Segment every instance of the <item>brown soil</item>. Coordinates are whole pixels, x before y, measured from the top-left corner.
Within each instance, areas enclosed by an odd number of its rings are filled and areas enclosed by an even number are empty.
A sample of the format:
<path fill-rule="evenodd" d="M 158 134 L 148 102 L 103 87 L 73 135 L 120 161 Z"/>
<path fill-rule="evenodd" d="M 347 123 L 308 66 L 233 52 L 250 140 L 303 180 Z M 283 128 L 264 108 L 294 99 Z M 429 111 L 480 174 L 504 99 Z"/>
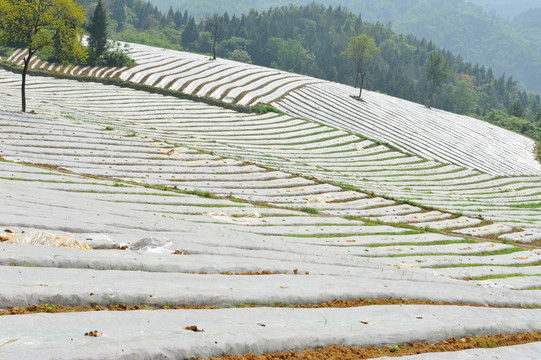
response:
<path fill-rule="evenodd" d="M 193 326 L 187 326 L 183 328 L 183 329 L 195 332 L 204 332 L 204 330 L 203 329 L 199 329 L 196 325 L 191 325 Z"/>
<path fill-rule="evenodd" d="M 541 333 L 535 332 L 521 334 L 511 334 L 505 335 L 501 334 L 485 336 L 471 337 L 466 337 L 462 339 L 451 338 L 434 344 L 422 343 L 413 343 L 382 348 L 371 347 L 367 348 L 358 348 L 333 346 L 311 350 L 306 349 L 299 353 L 291 351 L 276 353 L 265 353 L 262 355 L 258 355 L 250 353 L 240 356 L 234 355 L 229 355 L 218 357 L 210 357 L 209 360 L 279 360 L 283 359 L 292 360 L 298 359 L 309 360 L 329 359 L 342 360 L 350 360 L 367 359 L 385 356 L 399 357 L 400 356 L 411 355 L 434 352 L 447 352 L 479 348 L 490 348 L 522 344 L 541 341 Z"/>
<path fill-rule="evenodd" d="M 98 337 L 104 334 L 100 332 L 97 331 L 99 330 L 92 330 L 94 331 L 90 331 L 84 334 L 86 336 L 94 337 Z"/>
<path fill-rule="evenodd" d="M 98 305 L 91 307 L 76 306 L 74 307 L 49 304 L 31 305 L 27 307 L 14 307 L 7 309 L 0 309 L 0 316 L 11 315 L 16 315 L 40 313 L 88 312 L 93 311 L 125 311 L 165 309 L 169 310 L 188 309 L 218 309 L 219 307 L 204 305 L 179 305 L 169 306 L 165 304 L 159 307 L 146 305 L 128 305 L 122 303 L 118 304 L 110 305 L 106 307 Z M 484 305 L 461 303 L 442 302 L 408 299 L 369 299 L 345 300 L 333 299 L 335 300 L 317 304 L 276 304 L 271 307 L 286 308 L 340 308 L 355 307 L 377 305 L 447 305 L 462 306 L 485 307 Z M 266 305 L 256 304 L 242 304 L 235 307 L 261 307 Z M 504 308 L 521 308 L 512 306 L 501 306 L 489 305 L 486 307 Z"/>
<path fill-rule="evenodd" d="M 260 272 L 244 272 L 240 273 L 236 272 L 235 273 L 227 272 L 220 272 L 221 275 L 266 275 L 281 274 L 279 273 L 268 271 L 262 271 Z"/>
<path fill-rule="evenodd" d="M 76 306 L 74 307 L 58 305 L 43 304 L 39 305 L 31 305 L 25 308 L 21 307 L 15 307 L 7 309 L 0 309 L 0 316 L 7 315 L 16 315 L 40 313 L 55 313 L 78 312 L 107 311 L 123 311 L 146 310 L 155 310 L 157 308 L 146 305 L 128 305 L 121 303 L 120 304 L 116 304 L 105 307 L 98 305 L 91 307 Z M 187 305 L 185 306 L 165 306 L 159 308 L 161 309 L 216 309 L 216 307 L 200 305 Z"/>
<path fill-rule="evenodd" d="M 4 234 L 0 234 L 0 242 L 3 242 L 8 240 L 13 236 L 17 234 L 15 233 L 14 233 L 9 229 L 4 229 Z"/>
<path fill-rule="evenodd" d="M 473 305 L 462 303 L 445 303 L 421 300 L 407 299 L 368 299 L 346 300 L 333 299 L 335 300 L 317 304 L 295 304 L 294 308 L 338 308 L 355 307 L 375 305 L 452 305 L 471 306 Z M 290 305 L 276 305 L 276 307 L 290 307 Z"/>

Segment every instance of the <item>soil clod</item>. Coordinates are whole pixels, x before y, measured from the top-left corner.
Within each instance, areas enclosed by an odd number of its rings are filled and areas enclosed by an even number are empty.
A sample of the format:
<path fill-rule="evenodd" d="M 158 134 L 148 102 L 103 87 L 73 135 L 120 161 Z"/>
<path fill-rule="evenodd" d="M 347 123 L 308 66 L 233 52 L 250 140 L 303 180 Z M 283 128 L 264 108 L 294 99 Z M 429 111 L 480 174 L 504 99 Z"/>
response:
<path fill-rule="evenodd" d="M 191 325 L 193 326 L 187 326 L 183 328 L 183 329 L 195 332 L 204 332 L 204 330 L 203 329 L 199 329 L 196 325 Z"/>
<path fill-rule="evenodd" d="M 99 330 L 95 330 L 87 332 L 83 335 L 93 337 L 98 337 L 103 335 L 103 333 L 98 331 Z"/>

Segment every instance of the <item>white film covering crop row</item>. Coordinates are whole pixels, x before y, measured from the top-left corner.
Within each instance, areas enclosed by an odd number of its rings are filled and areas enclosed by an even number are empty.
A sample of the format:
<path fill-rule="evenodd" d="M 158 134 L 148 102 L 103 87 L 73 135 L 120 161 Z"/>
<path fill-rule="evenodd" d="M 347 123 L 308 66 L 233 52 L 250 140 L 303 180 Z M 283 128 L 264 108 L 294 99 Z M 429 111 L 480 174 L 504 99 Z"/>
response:
<path fill-rule="evenodd" d="M 0 245 L 0 309 L 37 304 L 76 306 L 139 305 L 149 309 L 170 306 L 213 306 L 219 309 L 71 313 L 0 316 L 0 352 L 0 358 L 176 358 L 301 349 L 332 345 L 357 346 L 386 346 L 475 335 L 539 331 L 541 250 L 518 248 L 494 238 L 531 242 L 541 239 L 539 164 L 532 160 L 529 140 L 515 135 L 497 151 L 485 144 L 481 132 L 501 140 L 508 132 L 403 101 L 367 92 L 364 104 L 351 103 L 348 88 L 285 72 L 133 44 L 131 53 L 139 65 L 130 69 L 72 68 L 36 62 L 32 65 L 67 73 L 119 78 L 153 86 L 168 87 L 248 106 L 264 100 L 286 111 L 282 114 L 241 113 L 206 104 L 112 86 L 31 76 L 27 83 L 28 104 L 37 114 L 19 114 L 19 76 L 0 70 L 0 197 L 5 205 L 0 210 L 1 228 L 16 234 Z M 408 299 L 454 305 L 369 306 L 338 309 L 282 309 L 275 306 L 317 304 L 335 299 L 347 301 L 361 299 Z M 88 244 L 92 250 L 29 245 L 34 238 L 69 237 Z M 497 348 L 483 356 L 519 355 L 529 350 Z M 462 144 L 477 141 L 476 151 Z M 195 324 L 202 333 L 184 329 Z M 98 338 L 83 335 L 97 329 Z M 15 52 L 11 59 L 20 60 L 21 52 Z"/>

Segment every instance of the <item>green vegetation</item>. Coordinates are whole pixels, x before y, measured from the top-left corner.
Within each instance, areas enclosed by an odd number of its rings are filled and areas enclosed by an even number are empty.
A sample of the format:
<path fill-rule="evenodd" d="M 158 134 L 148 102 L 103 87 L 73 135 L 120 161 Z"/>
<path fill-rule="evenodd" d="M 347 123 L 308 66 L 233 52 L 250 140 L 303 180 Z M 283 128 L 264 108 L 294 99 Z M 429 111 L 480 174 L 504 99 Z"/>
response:
<path fill-rule="evenodd" d="M 474 62 L 490 64 L 498 74 L 506 73 L 515 75 L 529 90 L 541 92 L 541 54 L 537 51 L 541 43 L 540 21 L 541 11 L 538 0 L 393 0 L 368 1 L 346 0 L 317 0 L 326 8 L 330 6 L 348 8 L 353 14 L 362 14 L 363 21 L 378 22 L 385 24 L 391 24 L 397 33 L 412 34 L 419 38 L 426 38 L 455 53 Z M 209 8 L 222 14 L 227 11 L 230 16 L 250 13 L 252 8 L 260 12 L 290 4 L 298 6 L 309 2 L 300 0 L 221 1 L 201 0 L 196 2 L 187 0 L 150 0 L 163 11 L 167 11 L 171 5 L 174 10 L 181 9 L 198 18 L 207 13 Z"/>
<path fill-rule="evenodd" d="M 83 8 L 71 0 L 53 0 L 46 2 L 35 0 L 22 1 L 16 0 L 0 0 L 0 43 L 24 47 L 28 52 L 24 59 L 24 67 L 22 73 L 21 93 L 22 103 L 22 111 L 26 113 L 26 77 L 29 63 L 37 52 L 48 54 L 58 62 L 65 63 L 76 61 L 85 61 L 87 56 L 78 40 L 83 32 L 82 25 L 85 21 Z"/>
<path fill-rule="evenodd" d="M 443 81 L 447 79 L 449 75 L 448 70 L 448 63 L 439 50 L 432 50 L 428 55 L 425 65 L 426 77 L 430 81 L 431 85 L 430 89 L 430 96 L 426 107 L 431 107 L 433 96 L 436 89 L 441 87 Z"/>
<path fill-rule="evenodd" d="M 366 73 L 363 69 L 363 65 L 365 60 L 373 58 L 378 50 L 375 44 L 374 38 L 371 37 L 363 33 L 362 35 L 349 37 L 350 39 L 347 48 L 340 54 L 353 60 L 355 64 L 355 86 L 356 88 L 360 78 L 360 83 L 359 85 L 360 89 L 358 98 L 361 99 L 364 81 Z"/>
<path fill-rule="evenodd" d="M 204 191 L 197 189 L 190 191 L 186 191 L 185 193 L 194 195 L 206 198 L 220 198 L 217 196 L 208 191 Z M 168 190 L 166 187 L 164 190 Z"/>
<path fill-rule="evenodd" d="M 525 249 L 517 248 L 504 248 L 506 249 L 476 253 L 463 253 L 459 254 L 457 253 L 448 253 L 426 254 L 398 254 L 388 255 L 388 257 L 401 257 L 424 256 L 487 256 L 502 255 L 525 251 Z M 465 265 L 460 265 L 463 266 Z"/>
<path fill-rule="evenodd" d="M 442 241 L 419 242 L 413 242 L 391 243 L 384 243 L 365 245 L 345 245 L 345 247 L 377 247 L 398 246 L 437 246 L 441 245 L 460 244 L 470 244 L 477 243 L 477 241 L 471 240 L 440 240 Z"/>
<path fill-rule="evenodd" d="M 512 265 L 502 264 L 473 263 L 469 264 L 455 264 L 441 265 L 431 266 L 430 268 L 438 269 L 439 268 L 449 268 L 470 267 L 474 267 L 493 266 L 510 267 L 514 267 L 518 268 L 522 267 L 541 266 L 541 261 L 537 261 L 539 262 L 532 262 L 521 264 L 510 264 Z"/>
<path fill-rule="evenodd" d="M 98 0 L 98 2 L 93 13 L 88 22 L 87 29 L 89 34 L 88 39 L 89 48 L 91 51 L 91 58 L 99 58 L 102 54 L 106 52 L 107 48 L 107 17 L 106 10 L 101 0 Z"/>
<path fill-rule="evenodd" d="M 511 131 L 525 135 L 533 139 L 539 143 L 541 142 L 541 107 L 539 107 L 535 115 L 531 116 L 528 118 L 520 118 L 512 114 L 513 109 L 508 110 L 496 109 L 489 110 L 484 116 L 479 116 L 475 114 L 469 114 L 472 116 L 483 120 Z M 538 156 L 541 161 L 541 151 L 538 150 Z"/>
<path fill-rule="evenodd" d="M 349 59 L 339 55 L 347 48 L 350 38 L 363 34 L 374 39 L 375 45 L 379 50 L 361 72 L 371 74 L 362 85 L 366 88 L 420 103 L 432 97 L 431 106 L 458 113 L 475 116 L 541 141 L 540 127 L 541 121 L 540 96 L 520 90 L 517 81 L 504 75 L 496 76 L 492 68 L 468 62 L 446 50 L 442 50 L 432 42 L 409 35 L 400 35 L 392 31 L 389 25 L 364 21 L 377 11 L 384 12 L 396 8 L 396 15 L 407 12 L 417 22 L 420 18 L 412 13 L 413 9 L 426 13 L 432 2 L 421 3 L 415 0 L 400 2 L 390 0 L 371 4 L 358 4 L 351 1 L 345 3 L 357 12 L 362 10 L 363 20 L 343 7 L 334 8 L 315 4 L 303 6 L 282 6 L 263 12 L 252 11 L 240 16 L 224 13 L 218 17 L 216 56 L 225 57 L 353 85 L 358 78 L 357 73 L 350 70 Z M 118 39 L 158 46 L 212 54 L 215 37 L 205 27 L 205 21 L 199 22 L 185 10 L 198 5 L 180 3 L 182 9 L 170 9 L 165 15 L 153 4 L 139 0 L 109 0 L 111 36 Z M 448 77 L 441 82 L 439 91 L 431 96 L 432 84 L 424 68 L 430 52 L 441 52 L 443 62 L 448 64 Z M 471 6 L 459 2 L 458 10 L 450 9 L 449 1 L 444 1 L 436 8 L 438 15 L 447 10 L 477 16 L 488 16 L 479 9 L 472 12 Z M 91 10 L 95 0 L 80 0 Z M 228 4 L 228 11 L 241 7 L 247 4 Z M 484 41 L 483 45 L 497 46 L 495 41 Z M 445 19 L 462 20 L 471 18 L 451 17 L 446 15 Z M 219 9 L 220 4 L 213 4 L 207 8 Z M 516 45 L 510 44 L 509 49 L 515 49 Z M 439 24 L 433 30 L 441 30 Z M 504 51 L 512 55 L 513 51 Z"/>
<path fill-rule="evenodd" d="M 510 204 L 509 207 L 515 208 L 519 208 L 536 209 L 541 208 L 541 203 L 523 203 L 519 204 Z"/>
<path fill-rule="evenodd" d="M 348 233 L 346 234 L 291 234 L 287 235 L 279 234 L 267 234 L 270 235 L 281 236 L 285 236 L 297 238 L 343 238 L 361 235 L 364 235 L 361 233 Z M 425 233 L 422 231 L 409 230 L 411 231 L 393 232 L 388 232 L 370 233 L 370 235 L 379 236 L 384 236 L 407 235 L 419 235 Z"/>
<path fill-rule="evenodd" d="M 501 279 L 513 277 L 524 277 L 541 276 L 541 274 L 528 274 L 518 273 L 515 273 L 511 274 L 491 275 L 490 276 L 476 277 L 469 278 L 469 280 L 478 280 L 478 281 L 494 279 Z"/>
<path fill-rule="evenodd" d="M 318 214 L 319 211 L 315 208 L 311 207 L 302 207 L 298 209 L 301 211 L 310 214 Z"/>
<path fill-rule="evenodd" d="M 99 0 L 92 14 L 89 19 L 86 29 L 89 35 L 87 51 L 89 55 L 88 60 L 88 64 L 92 66 L 100 66 L 117 67 L 132 66 L 136 64 L 127 54 L 127 49 L 121 47 L 119 43 L 110 43 L 108 40 L 108 20 L 106 10 L 101 0 Z"/>
<path fill-rule="evenodd" d="M 10 57 L 13 53 L 13 49 L 11 48 L 6 48 L 0 47 L 0 58 L 2 57 L 6 58 Z"/>
<path fill-rule="evenodd" d="M 263 114 L 271 112 L 282 114 L 282 111 L 279 110 L 273 106 L 268 104 L 266 104 L 260 103 L 250 107 L 250 110 L 255 113 L 259 114 Z"/>

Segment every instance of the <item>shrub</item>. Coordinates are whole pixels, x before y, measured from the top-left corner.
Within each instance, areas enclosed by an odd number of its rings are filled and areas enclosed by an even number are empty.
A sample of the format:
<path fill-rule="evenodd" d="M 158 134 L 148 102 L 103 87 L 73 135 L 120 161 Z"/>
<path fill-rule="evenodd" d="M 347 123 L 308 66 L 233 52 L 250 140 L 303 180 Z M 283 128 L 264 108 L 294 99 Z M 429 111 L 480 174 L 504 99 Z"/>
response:
<path fill-rule="evenodd" d="M 276 108 L 271 105 L 267 104 L 257 104 L 249 108 L 251 111 L 258 114 L 263 114 L 271 112 L 282 114 L 282 113 L 283 112 Z"/>

